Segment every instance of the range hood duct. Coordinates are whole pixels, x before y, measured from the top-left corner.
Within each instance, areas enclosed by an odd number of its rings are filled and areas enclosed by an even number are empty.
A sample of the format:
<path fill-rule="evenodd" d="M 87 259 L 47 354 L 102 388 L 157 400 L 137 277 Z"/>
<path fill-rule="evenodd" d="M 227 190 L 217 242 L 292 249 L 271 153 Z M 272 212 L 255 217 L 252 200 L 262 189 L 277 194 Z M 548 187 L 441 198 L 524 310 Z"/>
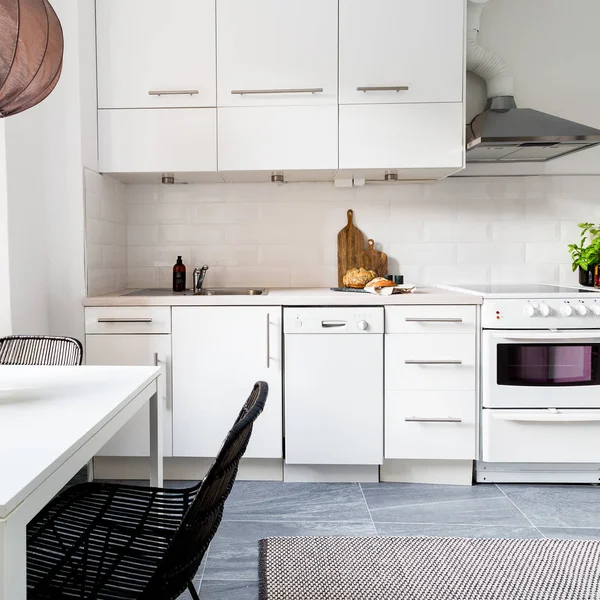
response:
<path fill-rule="evenodd" d="M 488 99 L 485 109 L 467 127 L 467 163 L 496 163 L 543 162 L 600 144 L 600 130 L 535 110 L 518 108 L 514 96 L 514 80 L 503 59 L 496 54 L 480 46 L 477 39 L 480 29 L 481 16 L 484 6 L 490 0 L 469 0 L 467 22 L 467 70 L 477 74 L 486 82 Z"/>

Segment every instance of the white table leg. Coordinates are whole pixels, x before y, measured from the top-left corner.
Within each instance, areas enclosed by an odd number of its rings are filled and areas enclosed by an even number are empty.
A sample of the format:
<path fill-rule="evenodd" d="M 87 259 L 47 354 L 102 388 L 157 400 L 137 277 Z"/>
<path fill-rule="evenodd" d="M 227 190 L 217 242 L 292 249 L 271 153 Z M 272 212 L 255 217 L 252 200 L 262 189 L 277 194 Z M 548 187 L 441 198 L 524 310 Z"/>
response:
<path fill-rule="evenodd" d="M 18 514 L 5 520 L 0 520 L 0 600 L 26 600 L 27 593 L 26 586 L 26 523 L 21 523 Z"/>
<path fill-rule="evenodd" d="M 163 437 L 162 414 L 162 402 L 157 391 L 152 395 L 149 402 L 150 408 L 150 485 L 153 487 L 163 487 Z"/>

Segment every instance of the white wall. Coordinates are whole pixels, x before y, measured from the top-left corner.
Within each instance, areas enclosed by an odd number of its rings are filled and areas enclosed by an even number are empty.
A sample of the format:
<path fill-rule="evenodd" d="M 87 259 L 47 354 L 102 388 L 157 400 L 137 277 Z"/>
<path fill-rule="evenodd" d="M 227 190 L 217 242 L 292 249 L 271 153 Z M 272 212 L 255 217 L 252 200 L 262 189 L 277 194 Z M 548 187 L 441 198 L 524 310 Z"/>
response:
<path fill-rule="evenodd" d="M 576 223 L 586 220 L 600 221 L 600 177 L 524 177 L 518 178 L 454 178 L 432 184 L 371 185 L 358 189 L 336 189 L 330 184 L 205 184 L 181 186 L 126 185 L 128 236 L 128 287 L 169 287 L 175 258 L 182 254 L 190 275 L 194 265 L 210 264 L 206 285 L 334 286 L 337 278 L 336 245 L 337 233 L 346 223 L 346 210 L 355 209 L 356 224 L 390 256 L 390 272 L 404 274 L 407 281 L 418 284 L 544 281 L 574 283 L 566 244 L 577 239 Z"/>
<path fill-rule="evenodd" d="M 82 100 L 81 72 L 91 68 L 89 51 L 84 54 L 85 65 L 79 58 L 80 20 L 84 19 L 83 8 L 90 0 L 81 3 L 70 0 L 53 0 L 52 4 L 61 21 L 65 38 L 65 51 L 61 79 L 52 94 L 38 106 L 6 120 L 6 160 L 8 193 L 7 202 L 10 261 L 11 322 L 13 333 L 47 333 L 83 337 L 83 313 L 82 300 L 85 294 L 85 271 L 84 264 L 85 242 L 84 215 L 83 144 L 95 124 L 87 119 L 88 133 L 84 134 L 82 127 L 82 102 L 90 102 L 90 93 Z M 85 14 L 89 20 L 89 9 Z M 89 160 L 93 163 L 93 152 Z"/>
<path fill-rule="evenodd" d="M 600 37 L 597 32 L 600 19 L 600 2 L 596 0 L 491 0 L 485 6 L 481 22 L 480 43 L 503 57 L 515 78 L 515 97 L 519 107 L 532 108 L 595 127 L 600 128 L 600 78 L 596 76 L 600 54 Z M 470 166 L 467 173 L 600 173 L 600 148 L 595 148 L 539 166 L 532 165 Z M 482 82 L 470 73 L 467 82 L 467 121 L 481 111 L 486 102 Z"/>
<path fill-rule="evenodd" d="M 5 122 L 0 119 L 0 336 L 12 334 L 10 296 L 9 244 L 8 231 L 8 203 L 6 173 L 6 153 L 5 130 Z"/>

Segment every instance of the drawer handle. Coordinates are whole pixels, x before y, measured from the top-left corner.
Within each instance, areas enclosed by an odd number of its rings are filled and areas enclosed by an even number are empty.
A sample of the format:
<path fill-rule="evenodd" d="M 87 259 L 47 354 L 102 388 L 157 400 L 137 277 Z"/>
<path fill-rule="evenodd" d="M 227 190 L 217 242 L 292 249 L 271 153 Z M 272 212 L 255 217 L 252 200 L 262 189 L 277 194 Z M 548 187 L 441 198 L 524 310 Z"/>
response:
<path fill-rule="evenodd" d="M 521 412 L 499 412 L 491 414 L 494 419 L 512 422 L 552 423 L 566 423 L 589 422 L 600 422 L 600 413 L 596 412 L 572 414 L 567 411 L 563 413 L 559 412 L 554 412 L 550 409 L 544 413 L 523 411 Z"/>
<path fill-rule="evenodd" d="M 332 320 L 325 320 L 321 323 L 323 328 L 328 328 L 345 327 L 347 323 L 345 322 L 347 321 L 338 320 L 340 321 Z"/>
<path fill-rule="evenodd" d="M 357 87 L 357 91 L 365 92 L 376 91 L 393 91 L 397 92 L 404 91 L 409 91 L 409 86 L 404 85 L 402 86 L 367 86 Z"/>
<path fill-rule="evenodd" d="M 461 360 L 405 360 L 405 365 L 459 365 L 463 364 Z"/>
<path fill-rule="evenodd" d="M 405 417 L 405 422 L 412 422 L 435 423 L 461 423 L 463 418 L 447 417 L 442 417 L 438 418 L 434 417 Z"/>
<path fill-rule="evenodd" d="M 233 95 L 259 95 L 282 94 L 310 93 L 312 94 L 321 93 L 325 90 L 322 88 L 292 88 L 290 89 L 269 89 L 247 90 L 232 90 L 231 93 Z"/>
<path fill-rule="evenodd" d="M 195 89 L 188 90 L 151 90 L 147 93 L 151 96 L 162 96 L 189 95 L 191 96 L 199 94 L 199 90 Z"/>
<path fill-rule="evenodd" d="M 98 323 L 150 323 L 154 320 L 151 318 L 103 318 L 101 317 L 97 319 Z"/>
<path fill-rule="evenodd" d="M 460 318 L 419 318 L 417 317 L 415 318 L 408 317 L 404 320 L 407 322 L 412 322 L 435 323 L 462 323 L 464 319 Z"/>

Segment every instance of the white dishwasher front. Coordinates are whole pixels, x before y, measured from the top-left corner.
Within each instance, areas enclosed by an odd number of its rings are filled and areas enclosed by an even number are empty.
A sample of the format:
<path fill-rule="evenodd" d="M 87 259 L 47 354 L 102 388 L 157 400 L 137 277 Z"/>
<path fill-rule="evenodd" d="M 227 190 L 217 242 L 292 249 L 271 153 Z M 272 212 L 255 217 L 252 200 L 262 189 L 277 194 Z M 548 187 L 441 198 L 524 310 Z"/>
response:
<path fill-rule="evenodd" d="M 284 364 L 285 400 L 285 459 L 287 464 L 318 465 L 377 465 L 383 463 L 384 333 L 384 311 L 382 307 L 332 307 L 316 308 L 284 308 L 285 360 Z"/>

